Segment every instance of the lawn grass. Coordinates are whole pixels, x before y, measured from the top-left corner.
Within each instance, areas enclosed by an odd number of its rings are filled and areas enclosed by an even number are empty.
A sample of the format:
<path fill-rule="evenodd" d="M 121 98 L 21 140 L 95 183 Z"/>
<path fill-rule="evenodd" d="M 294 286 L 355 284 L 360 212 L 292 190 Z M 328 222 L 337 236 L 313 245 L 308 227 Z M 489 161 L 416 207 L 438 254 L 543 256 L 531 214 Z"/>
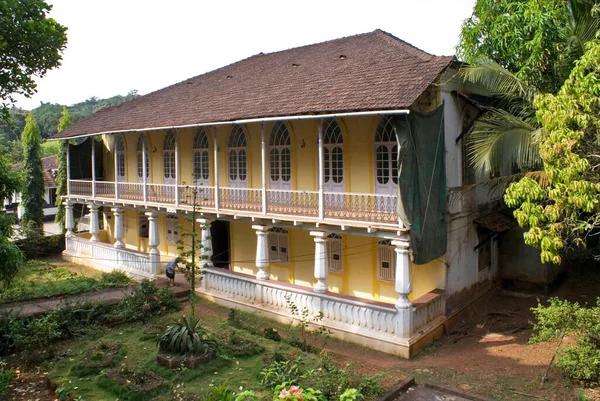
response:
<path fill-rule="evenodd" d="M 69 295 L 93 291 L 105 288 L 113 288 L 127 286 L 130 282 L 126 275 L 120 272 L 104 273 L 72 264 L 58 259 L 40 259 L 27 261 L 7 288 L 3 288 L 0 292 L 0 303 L 64 295 Z"/>

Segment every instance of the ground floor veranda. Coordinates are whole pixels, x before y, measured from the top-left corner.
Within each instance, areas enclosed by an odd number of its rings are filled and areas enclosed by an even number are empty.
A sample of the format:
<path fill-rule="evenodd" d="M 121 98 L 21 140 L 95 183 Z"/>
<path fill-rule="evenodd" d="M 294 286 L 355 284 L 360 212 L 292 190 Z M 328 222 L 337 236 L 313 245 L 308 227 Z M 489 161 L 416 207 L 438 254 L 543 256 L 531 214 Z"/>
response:
<path fill-rule="evenodd" d="M 444 291 L 445 265 L 441 260 L 425 265 L 413 265 L 410 261 L 408 243 L 404 237 L 386 239 L 376 235 L 349 234 L 282 226 L 277 224 L 266 225 L 248 221 L 224 220 L 203 216 L 198 220 L 205 261 L 199 292 L 215 302 L 242 309 L 259 311 L 273 318 L 289 322 L 291 316 L 288 301 L 292 302 L 300 309 L 306 308 L 311 316 L 323 313 L 321 324 L 331 329 L 337 337 L 408 357 L 422 345 L 443 333 L 441 326 L 445 319 Z M 131 274 L 150 278 L 163 274 L 166 262 L 178 254 L 176 241 L 180 238 L 180 231 L 189 231 L 191 223 L 180 216 L 131 208 L 109 208 L 90 205 L 89 232 L 68 232 L 64 256 L 74 262 L 105 270 L 121 269 Z M 69 205 L 66 210 L 67 230 L 74 227 L 73 207 Z"/>

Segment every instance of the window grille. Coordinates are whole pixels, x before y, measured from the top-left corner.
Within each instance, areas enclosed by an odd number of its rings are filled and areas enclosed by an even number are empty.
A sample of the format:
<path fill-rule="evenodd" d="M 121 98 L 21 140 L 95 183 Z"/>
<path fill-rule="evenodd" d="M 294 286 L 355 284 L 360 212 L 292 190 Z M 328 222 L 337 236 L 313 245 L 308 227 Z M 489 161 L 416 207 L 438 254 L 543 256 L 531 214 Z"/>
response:
<path fill-rule="evenodd" d="M 329 272 L 338 273 L 343 273 L 343 241 L 341 236 L 336 234 L 332 234 L 328 236 L 327 249 L 328 264 Z"/>
<path fill-rule="evenodd" d="M 289 234 L 287 230 L 280 228 L 275 227 L 271 229 L 268 234 L 269 258 L 269 262 L 285 263 L 289 263 Z"/>
<path fill-rule="evenodd" d="M 395 248 L 389 240 L 379 241 L 377 247 L 377 274 L 378 280 L 384 281 L 395 282 L 396 259 L 396 255 Z"/>

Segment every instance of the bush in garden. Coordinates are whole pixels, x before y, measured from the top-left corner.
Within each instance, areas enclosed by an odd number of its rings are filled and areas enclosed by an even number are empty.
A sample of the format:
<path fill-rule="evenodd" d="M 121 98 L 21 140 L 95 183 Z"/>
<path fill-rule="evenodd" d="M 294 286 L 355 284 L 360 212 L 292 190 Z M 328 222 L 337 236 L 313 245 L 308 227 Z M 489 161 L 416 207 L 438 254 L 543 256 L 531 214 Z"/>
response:
<path fill-rule="evenodd" d="M 214 355 L 218 349 L 217 343 L 209 337 L 208 333 L 201 327 L 199 319 L 194 315 L 187 316 L 183 315 L 181 319 L 169 325 L 166 330 L 157 342 L 160 351 L 178 355 Z"/>
<path fill-rule="evenodd" d="M 557 349 L 555 364 L 570 378 L 577 380 L 599 382 L 600 375 L 600 297 L 597 301 L 597 305 L 589 308 L 581 306 L 577 303 L 573 303 L 555 298 L 550 298 L 548 307 L 540 304 L 532 310 L 537 321 L 534 326 L 534 334 L 529 342 L 548 341 L 554 339 L 562 339 Z M 573 336 L 576 340 L 576 344 L 561 348 L 562 340 L 565 336 Z"/>
<path fill-rule="evenodd" d="M 321 391 L 310 388 L 303 389 L 297 386 L 293 385 L 289 386 L 285 383 L 275 387 L 274 392 L 273 400 L 282 401 L 327 401 Z"/>
<path fill-rule="evenodd" d="M 115 288 L 127 286 L 131 283 L 131 279 L 129 277 L 125 272 L 116 270 L 108 273 L 103 272 L 99 280 L 102 287 L 107 288 Z"/>
<path fill-rule="evenodd" d="M 159 289 L 153 281 L 143 280 L 139 285 L 135 286 L 131 294 L 121 300 L 116 309 L 110 315 L 110 319 L 119 322 L 140 320 L 145 321 L 152 317 L 171 311 L 180 309 L 180 304 L 176 297 L 170 289 L 166 287 Z"/>
<path fill-rule="evenodd" d="M 280 383 L 297 384 L 299 380 L 306 377 L 310 372 L 303 374 L 302 369 L 304 365 L 304 362 L 301 357 L 295 353 L 291 353 L 289 358 L 282 359 L 275 357 L 274 359 L 269 365 L 262 369 L 259 375 L 260 382 L 263 387 L 270 388 Z"/>

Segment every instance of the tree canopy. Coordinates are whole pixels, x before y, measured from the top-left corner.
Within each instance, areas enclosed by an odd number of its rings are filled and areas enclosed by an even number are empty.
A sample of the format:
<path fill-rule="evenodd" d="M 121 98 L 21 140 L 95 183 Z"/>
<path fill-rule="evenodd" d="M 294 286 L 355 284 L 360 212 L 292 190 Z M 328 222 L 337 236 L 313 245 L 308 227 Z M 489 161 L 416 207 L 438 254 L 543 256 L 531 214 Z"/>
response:
<path fill-rule="evenodd" d="M 23 173 L 23 177 L 24 183 L 22 193 L 22 204 L 25 210 L 22 220 L 23 225 L 27 231 L 41 234 L 43 231 L 43 222 L 44 188 L 43 171 L 41 161 L 41 144 L 42 140 L 39 128 L 32 113 L 26 117 L 26 125 L 22 135 L 24 164 Z"/>
<path fill-rule="evenodd" d="M 47 71 L 60 65 L 62 54 L 67 42 L 66 28 L 47 16 L 52 7 L 43 0 L 5 0 L 0 3 L 0 99 L 2 103 L 3 118 L 7 119 L 8 105 L 14 101 L 13 96 L 18 94 L 28 96 L 34 95 L 36 88 L 34 77 L 43 77 Z"/>
<path fill-rule="evenodd" d="M 65 233 L 65 208 L 62 197 L 67 194 L 67 155 L 69 148 L 69 143 L 67 140 L 59 141 L 60 150 L 58 157 L 58 170 L 56 180 L 58 184 L 57 190 L 56 205 L 58 209 L 54 220 L 59 224 L 60 229 L 63 234 Z M 59 132 L 72 125 L 72 122 L 67 108 L 64 106 L 58 126 L 58 130 Z"/>
<path fill-rule="evenodd" d="M 595 40 L 587 43 L 585 52 L 558 93 L 538 96 L 535 102 L 536 114 L 543 127 L 539 141 L 539 151 L 548 179 L 548 186 L 543 186 L 527 177 L 509 186 L 504 199 L 508 206 L 516 208 L 514 214 L 520 225 L 529 228 L 525 235 L 525 242 L 540 249 L 542 262 L 560 263 L 561 252 L 566 245 L 586 245 L 587 236 L 600 228 L 600 147 L 599 143 L 600 133 L 600 40 Z"/>

